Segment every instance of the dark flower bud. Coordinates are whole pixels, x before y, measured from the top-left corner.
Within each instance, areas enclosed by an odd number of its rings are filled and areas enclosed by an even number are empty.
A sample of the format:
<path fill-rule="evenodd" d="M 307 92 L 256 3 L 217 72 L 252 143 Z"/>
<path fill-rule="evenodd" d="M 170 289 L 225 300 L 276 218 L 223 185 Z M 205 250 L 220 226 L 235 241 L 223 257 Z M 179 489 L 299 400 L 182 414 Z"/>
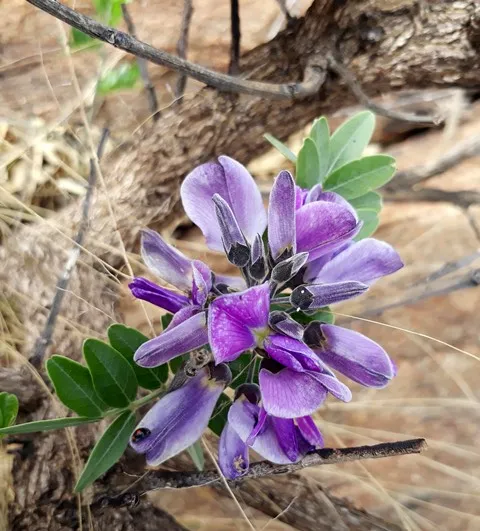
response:
<path fill-rule="evenodd" d="M 265 251 L 265 247 L 261 236 L 258 233 L 253 243 L 251 251 L 251 256 L 250 260 L 249 273 L 252 278 L 261 282 L 265 277 L 267 273 L 267 260 Z"/>
<path fill-rule="evenodd" d="M 234 400 L 236 400 L 242 396 L 245 396 L 250 403 L 257 404 L 261 401 L 261 396 L 260 389 L 258 385 L 253 383 L 246 383 L 239 386 L 235 391 Z"/>
<path fill-rule="evenodd" d="M 209 363 L 208 367 L 210 374 L 210 378 L 218 382 L 223 382 L 226 386 L 231 382 L 232 378 L 232 374 L 230 369 L 227 364 L 222 363 L 218 365 L 214 365 L 213 363 Z"/>
<path fill-rule="evenodd" d="M 303 326 L 290 317 L 286 312 L 280 311 L 272 311 L 269 316 L 269 326 L 275 331 L 301 341 L 303 336 Z"/>
<path fill-rule="evenodd" d="M 240 229 L 234 214 L 227 202 L 220 196 L 220 195 L 216 194 L 212 198 L 215 205 L 215 209 L 222 236 L 223 243 L 228 260 L 234 265 L 238 267 L 244 267 L 249 263 L 250 257 L 250 249 Z"/>
<path fill-rule="evenodd" d="M 368 289 L 368 285 L 355 281 L 346 281 L 327 284 L 323 284 L 301 285 L 294 289 L 291 294 L 290 299 L 292 306 L 301 310 L 312 310 L 321 308 L 328 305 L 355 297 L 361 294 Z"/>
<path fill-rule="evenodd" d="M 303 339 L 304 343 L 313 348 L 320 347 L 325 343 L 326 339 L 321 329 L 322 322 L 317 321 L 313 321 L 307 325 L 304 332 Z"/>
<path fill-rule="evenodd" d="M 304 252 L 295 255 L 279 263 L 273 268 L 271 277 L 271 281 L 277 284 L 283 284 L 287 282 L 296 275 L 306 262 L 308 258 L 308 253 Z"/>

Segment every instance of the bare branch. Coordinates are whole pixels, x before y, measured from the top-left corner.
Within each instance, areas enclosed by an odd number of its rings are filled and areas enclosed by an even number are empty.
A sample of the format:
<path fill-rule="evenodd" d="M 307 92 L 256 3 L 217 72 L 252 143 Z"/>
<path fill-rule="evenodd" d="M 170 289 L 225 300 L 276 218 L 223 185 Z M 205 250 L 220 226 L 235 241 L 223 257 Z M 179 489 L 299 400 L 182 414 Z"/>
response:
<path fill-rule="evenodd" d="M 279 465 L 264 461 L 253 463 L 246 474 L 234 481 L 228 482 L 233 486 L 247 479 L 256 479 L 262 477 L 295 472 L 311 466 L 334 464 L 359 460 L 389 457 L 422 452 L 427 447 L 425 439 L 420 438 L 403 441 L 375 444 L 377 445 L 334 449 L 328 448 L 317 450 L 309 453 L 298 463 Z M 201 472 L 180 472 L 152 471 L 140 479 L 135 484 L 136 492 L 128 492 L 115 495 L 102 495 L 91 506 L 92 511 L 107 507 L 119 507 L 136 503 L 140 496 L 149 491 L 161 489 L 177 489 L 203 486 L 219 482 L 221 478 L 216 470 L 208 470 Z"/>
<path fill-rule="evenodd" d="M 96 181 L 96 169 L 95 162 L 92 158 L 90 161 L 90 171 L 87 190 L 83 204 L 82 215 L 78 231 L 74 240 L 75 245 L 71 250 L 63 271 L 58 279 L 55 292 L 51 306 L 42 335 L 38 339 L 35 344 L 33 356 L 31 357 L 30 361 L 34 367 L 39 368 L 45 356 L 47 347 L 51 344 L 52 338 L 56 323 L 71 275 L 76 265 L 80 252 L 80 246 L 82 245 L 88 225 L 88 216 L 90 209 L 93 192 Z M 102 133 L 96 157 L 101 158 L 108 135 L 108 131 L 106 128 Z"/>
<path fill-rule="evenodd" d="M 137 56 L 137 62 L 142 80 L 146 90 L 149 103 L 149 109 L 154 121 L 156 121 L 161 117 L 158 109 L 158 102 L 155 89 L 150 77 L 146 60 Z M 136 38 L 136 31 L 134 23 L 125 3 L 121 3 L 122 14 L 129 32 L 132 36 Z"/>
<path fill-rule="evenodd" d="M 450 274 L 469 265 L 480 258 L 480 250 L 478 250 L 474 253 L 454 261 L 448 262 L 431 274 L 424 280 L 414 285 L 418 286 L 420 284 L 426 284 Z"/>
<path fill-rule="evenodd" d="M 473 205 L 480 203 L 480 193 L 472 190 L 449 191 L 433 188 L 424 188 L 417 190 L 403 189 L 392 192 L 386 192 L 382 195 L 385 201 L 400 202 L 418 202 L 422 201 L 433 202 L 448 202 L 465 209 Z"/>
<path fill-rule="evenodd" d="M 437 125 L 443 121 L 443 118 L 436 116 L 419 115 L 393 110 L 375 103 L 363 90 L 360 84 L 353 74 L 348 68 L 330 54 L 328 57 L 328 64 L 331 70 L 340 76 L 361 104 L 376 114 L 392 119 L 404 121 L 426 126 L 432 126 Z"/>
<path fill-rule="evenodd" d="M 185 59 L 187 54 L 189 31 L 194 9 L 193 8 L 192 0 L 184 0 L 184 5 L 180 35 L 177 45 L 177 53 L 179 57 Z M 187 78 L 186 74 L 181 74 L 178 79 L 175 91 L 176 98 L 180 98 L 183 96 L 186 84 Z"/>
<path fill-rule="evenodd" d="M 240 48 L 241 34 L 240 25 L 239 4 L 239 0 L 230 0 L 231 12 L 231 42 L 230 61 L 228 73 L 231 75 L 237 75 L 240 71 L 239 63 L 240 59 Z"/>
<path fill-rule="evenodd" d="M 135 38 L 129 34 L 104 25 L 54 0 L 26 0 L 31 4 L 50 14 L 56 18 L 92 37 L 108 43 L 127 52 L 159 65 L 167 67 L 193 78 L 219 90 L 227 92 L 243 93 L 270 99 L 301 99 L 317 94 L 324 82 L 326 75 L 326 61 L 319 57 L 312 57 L 306 68 L 303 81 L 280 84 L 261 82 L 237 78 L 211 70 L 153 47 Z"/>

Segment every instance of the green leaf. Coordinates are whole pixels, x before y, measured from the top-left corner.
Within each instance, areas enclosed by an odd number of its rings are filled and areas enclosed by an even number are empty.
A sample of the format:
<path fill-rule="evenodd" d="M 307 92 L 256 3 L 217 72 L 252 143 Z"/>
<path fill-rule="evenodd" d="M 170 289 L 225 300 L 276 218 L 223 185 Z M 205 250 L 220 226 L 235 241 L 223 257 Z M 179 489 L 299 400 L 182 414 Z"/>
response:
<path fill-rule="evenodd" d="M 19 434 L 49 431 L 91 423 L 99 421 L 103 418 L 99 417 L 96 418 L 92 417 L 66 417 L 64 418 L 60 418 L 37 421 L 10 426 L 0 429 L 0 435 L 9 434 Z"/>
<path fill-rule="evenodd" d="M 110 26 L 115 27 L 121 19 L 122 15 L 121 4 L 128 3 L 124 0 L 94 0 L 94 4 L 97 12 L 103 23 L 110 25 Z"/>
<path fill-rule="evenodd" d="M 358 213 L 359 217 L 364 223 L 360 231 L 354 239 L 356 241 L 366 238 L 370 236 L 375 232 L 378 227 L 379 223 L 379 219 L 378 215 L 375 211 L 371 210 L 359 210 Z"/>
<path fill-rule="evenodd" d="M 341 195 L 348 200 L 360 197 L 372 190 L 380 187 L 387 183 L 393 176 L 395 172 L 395 158 L 385 155 L 375 155 L 366 157 L 349 163 L 343 166 L 330 175 L 324 183 L 324 190 L 333 191 Z"/>
<path fill-rule="evenodd" d="M 371 191 L 366 194 L 356 198 L 350 200 L 350 204 L 358 211 L 365 210 L 372 210 L 376 212 L 380 212 L 383 204 L 381 195 L 376 192 Z"/>
<path fill-rule="evenodd" d="M 330 138 L 328 122 L 324 116 L 314 121 L 309 135 L 316 145 L 319 161 L 319 183 L 323 182 L 327 175 L 329 163 L 330 149 Z"/>
<path fill-rule="evenodd" d="M 194 444 L 187 448 L 187 450 L 195 466 L 199 471 L 203 471 L 205 462 L 205 458 L 204 456 L 203 449 L 200 439 L 194 443 Z"/>
<path fill-rule="evenodd" d="M 296 155 L 284 144 L 280 141 L 270 134 L 267 133 L 263 135 L 265 139 L 285 157 L 293 163 L 296 163 L 297 159 Z"/>
<path fill-rule="evenodd" d="M 134 412 L 129 411 L 125 411 L 117 417 L 100 438 L 93 449 L 91 453 L 84 469 L 75 487 L 75 492 L 80 492 L 108 470 L 117 462 L 124 452 L 129 442 L 130 437 L 135 427 L 136 421 Z"/>
<path fill-rule="evenodd" d="M 161 317 L 162 329 L 164 332 L 171 322 L 173 318 L 173 314 L 169 313 L 167 313 Z"/>
<path fill-rule="evenodd" d="M 320 179 L 320 172 L 319 157 L 316 145 L 311 138 L 305 138 L 303 145 L 298 154 L 296 169 L 296 178 L 298 186 L 309 189 L 319 183 Z"/>
<path fill-rule="evenodd" d="M 161 387 L 168 379 L 168 365 L 164 364 L 158 367 L 151 369 L 141 367 L 134 362 L 134 354 L 139 347 L 149 339 L 135 329 L 119 324 L 114 324 L 109 327 L 108 332 L 108 336 L 111 346 L 115 349 L 129 362 L 135 373 L 139 385 L 146 389 L 153 390 Z"/>
<path fill-rule="evenodd" d="M 130 402 L 134 400 L 137 392 L 137 381 L 134 371 L 126 359 L 117 351 L 107 344 L 95 339 L 88 339 L 84 342 L 83 349 L 83 353 L 90 371 L 95 389 L 99 396 L 109 405 L 113 407 L 124 407 L 128 406 Z"/>
<path fill-rule="evenodd" d="M 73 48 L 77 48 L 88 49 L 97 47 L 101 45 L 101 42 L 94 38 L 90 36 L 75 28 L 71 28 L 71 33 L 70 46 Z"/>
<path fill-rule="evenodd" d="M 234 389 L 238 388 L 239 386 L 247 381 L 248 373 L 248 368 L 251 363 L 254 363 L 254 359 L 251 353 L 246 353 L 236 358 L 236 359 L 229 363 L 229 367 L 232 373 L 232 380 L 229 386 Z"/>
<path fill-rule="evenodd" d="M 208 426 L 216 435 L 220 436 L 223 429 L 227 421 L 228 417 L 228 412 L 232 402 L 228 396 L 224 393 L 222 393 L 219 398 L 216 405 L 209 422 Z"/>
<path fill-rule="evenodd" d="M 332 312 L 329 307 L 325 307 L 320 309 L 313 313 L 295 312 L 291 314 L 292 318 L 301 324 L 306 325 L 313 321 L 319 321 L 323 323 L 329 324 L 333 324 L 335 321 L 335 316 Z"/>
<path fill-rule="evenodd" d="M 97 394 L 93 385 L 91 374 L 88 369 L 75 361 L 60 355 L 53 355 L 46 363 L 46 369 L 49 377 L 53 384 L 57 395 L 61 402 L 80 416 L 91 417 L 100 417 L 107 408 L 107 406 Z"/>
<path fill-rule="evenodd" d="M 357 114 L 345 122 L 335 131 L 330 140 L 330 152 L 329 163 L 327 171 L 327 176 L 338 168 L 351 161 L 360 158 L 364 150 L 370 141 L 375 127 L 375 117 L 373 113 L 369 111 L 364 111 Z"/>
<path fill-rule="evenodd" d="M 19 405 L 17 397 L 13 394 L 5 392 L 0 392 L 0 428 L 4 428 L 10 426 L 14 423 L 18 413 Z"/>
<path fill-rule="evenodd" d="M 109 71 L 104 74 L 99 81 L 97 89 L 100 94 L 105 95 L 118 90 L 130 89 L 134 87 L 140 76 L 140 72 L 138 64 L 136 62 L 132 63 L 124 63 Z"/>

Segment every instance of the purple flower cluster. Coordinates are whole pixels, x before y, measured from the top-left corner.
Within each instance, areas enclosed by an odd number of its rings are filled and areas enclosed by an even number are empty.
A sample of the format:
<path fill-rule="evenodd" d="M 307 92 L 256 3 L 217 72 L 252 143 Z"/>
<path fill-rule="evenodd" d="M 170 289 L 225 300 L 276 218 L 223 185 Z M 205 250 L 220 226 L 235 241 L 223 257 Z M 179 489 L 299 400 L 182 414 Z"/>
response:
<path fill-rule="evenodd" d="M 181 188 L 183 206 L 189 217 L 202 231 L 210 249 L 225 252 L 230 262 L 240 269 L 242 277 L 227 277 L 214 274 L 205 263 L 188 258 L 166 243 L 154 231 L 144 230 L 142 240 L 142 258 L 151 271 L 180 292 L 161 287 L 143 278 L 135 278 L 130 285 L 133 294 L 174 314 L 171 323 L 163 333 L 142 345 L 135 354 L 135 360 L 141 367 L 155 367 L 183 354 L 192 353 L 183 370 L 183 381 L 157 402 L 135 430 L 131 443 L 133 449 L 146 454 L 148 464 L 157 465 L 193 444 L 206 428 L 218 398 L 232 377 L 228 365 L 245 352 L 252 353 L 248 381 L 237 388 L 219 444 L 219 462 L 225 477 L 233 479 L 245 473 L 249 465 L 249 447 L 273 463 L 296 462 L 313 449 L 323 446 L 323 437 L 310 416 L 323 404 L 329 394 L 345 402 L 351 399 L 351 390 L 336 377 L 332 369 L 365 386 L 382 388 L 395 376 L 395 366 L 381 346 L 357 332 L 316 320 L 304 326 L 296 316 L 311 315 L 323 307 L 360 295 L 376 280 L 401 268 L 403 262 L 391 246 L 374 238 L 353 241 L 361 226 L 355 211 L 347 201 L 334 192 L 323 192 L 320 184 L 309 190 L 300 189 L 289 172 L 283 170 L 275 180 L 266 213 L 259 190 L 247 170 L 235 160 L 222 156 L 218 160 L 198 167 L 187 176 Z"/>

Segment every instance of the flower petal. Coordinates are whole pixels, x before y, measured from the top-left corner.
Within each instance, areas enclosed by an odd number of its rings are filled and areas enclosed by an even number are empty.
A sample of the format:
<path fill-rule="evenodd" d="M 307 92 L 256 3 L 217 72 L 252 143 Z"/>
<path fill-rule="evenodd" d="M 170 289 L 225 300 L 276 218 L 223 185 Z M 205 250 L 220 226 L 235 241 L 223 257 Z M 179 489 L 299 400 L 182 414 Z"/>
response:
<path fill-rule="evenodd" d="M 296 253 L 295 236 L 296 190 L 294 179 L 288 171 L 281 171 L 275 180 L 272 188 L 268 210 L 268 240 L 272 257 L 275 262 L 286 253 L 285 258 Z"/>
<path fill-rule="evenodd" d="M 208 343 L 208 338 L 205 312 L 199 312 L 176 326 L 172 328 L 169 328 L 157 337 L 146 342 L 136 351 L 134 359 L 137 364 L 143 367 L 153 367 L 158 366 L 182 354 L 203 346 Z"/>
<path fill-rule="evenodd" d="M 266 416 L 262 431 L 257 436 L 252 446 L 252 448 L 264 458 L 274 463 L 281 464 L 286 464 L 292 462 L 283 450 L 280 445 L 273 427 L 271 417 Z M 241 439 L 246 442 L 257 422 L 260 409 L 259 407 L 244 400 L 236 400 L 229 410 L 228 421 L 235 430 Z"/>
<path fill-rule="evenodd" d="M 325 201 L 337 204 L 344 207 L 349 210 L 356 219 L 358 219 L 357 213 L 355 209 L 348 201 L 338 194 L 334 192 L 322 191 L 321 185 L 315 185 L 309 192 L 306 198 L 305 202 L 308 203 L 319 201 Z"/>
<path fill-rule="evenodd" d="M 150 270 L 163 280 L 183 291 L 187 291 L 191 289 L 192 277 L 191 260 L 186 257 L 173 247 L 166 243 L 158 233 L 149 229 L 142 229 L 141 254 L 144 262 Z"/>
<path fill-rule="evenodd" d="M 293 419 L 288 419 L 276 417 L 271 417 L 272 425 L 280 446 L 289 459 L 293 462 L 297 461 L 299 456 L 299 452 L 296 429 Z"/>
<path fill-rule="evenodd" d="M 149 280 L 142 277 L 135 277 L 132 282 L 128 285 L 133 295 L 138 299 L 144 300 L 150 303 L 160 307 L 172 313 L 175 313 L 190 303 L 188 297 L 157 285 Z"/>
<path fill-rule="evenodd" d="M 323 364 L 319 362 L 318 356 L 306 345 L 302 342 L 287 336 L 276 334 L 272 334 L 264 340 L 264 348 L 271 357 L 286 367 L 303 373 L 306 370 L 323 371 Z"/>
<path fill-rule="evenodd" d="M 249 452 L 248 445 L 243 441 L 240 438 L 228 421 L 222 431 L 219 443 L 218 452 L 218 462 L 224 476 L 228 479 L 232 480 L 244 475 L 248 471 L 249 465 Z"/>
<path fill-rule="evenodd" d="M 377 279 L 393 273 L 403 267 L 403 263 L 400 257 L 393 247 L 386 243 L 372 238 L 366 238 L 349 246 L 344 250 L 336 255 L 327 263 L 322 267 L 316 276 L 314 282 L 326 283 L 350 280 L 355 280 L 370 285 Z"/>
<path fill-rule="evenodd" d="M 297 252 L 309 252 L 309 260 L 313 260 L 325 254 L 334 250 L 340 246 L 347 240 L 353 238 L 360 229 L 360 225 L 349 209 L 335 203 L 323 201 L 318 201 L 304 205 L 296 212 L 296 230 Z"/>
<path fill-rule="evenodd" d="M 268 283 L 248 289 L 244 292 L 220 296 L 209 305 L 209 339 L 213 354 L 217 363 L 234 360 L 243 351 L 253 347 L 256 343 L 254 332 L 258 330 L 265 330 L 268 324 L 269 300 L 269 290 Z"/>
<path fill-rule="evenodd" d="M 192 299 L 194 303 L 199 306 L 203 306 L 207 299 L 209 293 L 212 288 L 212 272 L 208 266 L 199 260 L 194 260 L 192 263 L 193 280 L 192 285 Z"/>
<path fill-rule="evenodd" d="M 326 341 L 321 350 L 314 349 L 320 359 L 352 380 L 366 386 L 380 388 L 386 386 L 395 374 L 395 368 L 388 355 L 381 346 L 365 336 L 355 331 L 332 325 L 322 324 L 321 329 Z"/>
<path fill-rule="evenodd" d="M 304 330 L 302 325 L 293 319 L 290 315 L 283 311 L 272 311 L 269 316 L 269 325 L 273 330 L 277 332 L 298 340 L 301 341 L 303 337 Z"/>
<path fill-rule="evenodd" d="M 296 418 L 296 422 L 301 434 L 305 440 L 313 446 L 319 448 L 324 448 L 324 440 L 322 435 L 318 429 L 313 419 L 309 416 Z"/>
<path fill-rule="evenodd" d="M 288 369 L 284 369 L 275 374 L 266 369 L 262 369 L 259 374 L 259 381 L 262 394 L 263 406 L 268 413 L 275 416 L 283 418 L 293 418 L 300 417 L 312 414 L 325 400 L 327 396 L 327 391 L 324 385 L 313 377 L 315 373 L 311 372 L 306 372 L 302 373 L 294 371 Z"/>
<path fill-rule="evenodd" d="M 303 285 L 294 289 L 290 296 L 290 301 L 293 307 L 303 310 L 312 310 L 317 309 L 345 300 L 359 296 L 368 289 L 368 285 L 355 281 L 345 281 L 341 282 Z"/>
<path fill-rule="evenodd" d="M 251 176 L 246 168 L 238 162 L 226 156 L 220 156 L 217 162 L 206 163 L 193 170 L 185 179 L 181 187 L 181 195 L 184 208 L 189 217 L 202 231 L 210 248 L 216 250 L 223 251 L 223 247 L 220 228 L 217 221 L 212 197 L 216 192 L 228 203 L 236 218 L 243 234 L 250 243 L 258 232 L 262 234 L 266 227 L 266 215 L 260 192 Z"/>
<path fill-rule="evenodd" d="M 325 373 L 316 373 L 310 372 L 311 376 L 315 378 L 319 382 L 336 398 L 345 402 L 349 402 L 352 398 L 352 394 L 349 388 L 339 380 L 333 375 Z"/>
<path fill-rule="evenodd" d="M 207 371 L 203 368 L 196 376 L 190 379 L 181 387 L 167 394 L 158 401 L 141 421 L 134 432 L 130 444 L 136 452 L 146 454 L 147 465 L 156 466 L 184 450 L 200 438 L 207 425 L 216 403 L 224 388 L 224 383 L 209 378 Z"/>

